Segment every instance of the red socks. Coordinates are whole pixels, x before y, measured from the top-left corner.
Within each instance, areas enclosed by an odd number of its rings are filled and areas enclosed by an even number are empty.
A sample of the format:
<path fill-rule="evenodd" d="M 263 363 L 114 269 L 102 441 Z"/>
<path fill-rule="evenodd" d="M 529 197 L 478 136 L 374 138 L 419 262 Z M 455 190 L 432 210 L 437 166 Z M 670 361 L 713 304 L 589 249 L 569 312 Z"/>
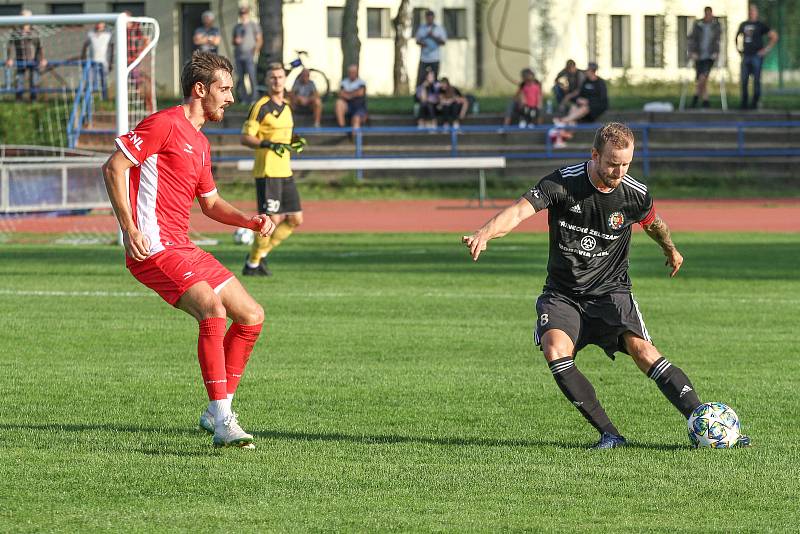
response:
<path fill-rule="evenodd" d="M 262 324 L 254 325 L 244 325 L 233 322 L 224 337 L 224 350 L 225 368 L 227 383 L 226 393 L 232 394 L 236 391 L 248 360 L 262 329 Z"/>
<path fill-rule="evenodd" d="M 225 336 L 226 318 L 208 318 L 199 322 L 198 357 L 204 382 L 210 401 L 227 399 L 225 353 L 223 342 Z"/>

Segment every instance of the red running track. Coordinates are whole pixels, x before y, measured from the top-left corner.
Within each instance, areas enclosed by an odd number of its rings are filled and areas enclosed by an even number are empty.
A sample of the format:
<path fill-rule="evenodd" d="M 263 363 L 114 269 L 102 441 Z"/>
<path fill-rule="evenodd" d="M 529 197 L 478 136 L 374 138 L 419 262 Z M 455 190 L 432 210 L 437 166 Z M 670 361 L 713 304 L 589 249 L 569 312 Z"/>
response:
<path fill-rule="evenodd" d="M 460 200 L 402 200 L 378 201 L 304 201 L 305 224 L 299 230 L 306 232 L 331 232 L 340 233 L 363 232 L 448 232 L 467 233 L 477 228 L 510 201 L 496 201 L 491 207 L 477 208 L 477 203 Z M 800 232 L 800 199 L 763 199 L 759 200 L 673 200 L 657 201 L 656 206 L 658 212 L 675 232 Z M 85 216 L 31 216 L 0 219 L 0 231 L 40 233 L 116 232 L 116 221 L 107 211 Z M 191 215 L 191 226 L 193 231 L 204 233 L 227 232 L 230 228 L 206 218 L 196 206 Z M 517 231 L 542 232 L 547 231 L 547 218 L 545 214 L 538 214 L 522 224 Z M 237 206 L 246 211 L 252 210 L 255 202 L 235 202 Z"/>

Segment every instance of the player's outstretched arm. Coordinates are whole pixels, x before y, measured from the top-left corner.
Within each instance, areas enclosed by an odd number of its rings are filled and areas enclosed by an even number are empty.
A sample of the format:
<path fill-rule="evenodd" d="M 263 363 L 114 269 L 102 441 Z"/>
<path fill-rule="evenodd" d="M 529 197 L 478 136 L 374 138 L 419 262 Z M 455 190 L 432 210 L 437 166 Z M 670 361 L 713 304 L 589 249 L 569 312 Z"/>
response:
<path fill-rule="evenodd" d="M 666 258 L 665 265 L 668 265 L 672 270 L 669 277 L 675 277 L 683 262 L 683 258 L 672 241 L 671 236 L 670 229 L 660 216 L 657 213 L 652 223 L 643 226 L 645 231 L 662 249 Z"/>
<path fill-rule="evenodd" d="M 487 246 L 487 242 L 491 239 L 504 236 L 526 219 L 530 217 L 535 213 L 535 209 L 528 200 L 524 198 L 520 198 L 517 202 L 498 213 L 478 230 L 471 235 L 462 237 L 462 242 L 469 248 L 473 261 L 477 261 L 482 251 L 486 250 Z"/>
<path fill-rule="evenodd" d="M 126 171 L 135 165 L 118 149 L 109 158 L 102 166 L 102 170 L 105 184 L 111 204 L 123 235 L 123 242 L 127 255 L 136 261 L 142 261 L 148 257 L 150 248 L 149 239 L 140 232 L 133 221 L 126 188 Z"/>
<path fill-rule="evenodd" d="M 275 228 L 275 225 L 267 215 L 261 214 L 250 217 L 239 210 L 223 199 L 220 195 L 216 193 L 207 197 L 201 197 L 198 199 L 201 209 L 205 215 L 214 220 L 225 224 L 238 227 L 247 228 L 259 233 L 265 237 L 271 235 Z"/>

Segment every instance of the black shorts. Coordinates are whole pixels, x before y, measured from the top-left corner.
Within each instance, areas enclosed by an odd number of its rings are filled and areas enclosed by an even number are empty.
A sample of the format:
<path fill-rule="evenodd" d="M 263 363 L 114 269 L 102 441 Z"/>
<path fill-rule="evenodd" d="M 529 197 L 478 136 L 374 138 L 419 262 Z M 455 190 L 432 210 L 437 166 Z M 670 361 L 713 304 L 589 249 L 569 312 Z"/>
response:
<path fill-rule="evenodd" d="M 575 346 L 575 354 L 587 345 L 592 344 L 600 346 L 610 358 L 614 360 L 614 353 L 618 351 L 627 354 L 622 335 L 629 331 L 640 338 L 651 341 L 637 303 L 630 292 L 613 293 L 601 296 L 582 299 L 576 299 L 556 291 L 546 290 L 538 299 L 536 304 L 537 320 L 534 335 L 535 342 L 541 349 L 541 340 L 545 332 L 552 329 L 562 330 L 571 338 Z"/>
<path fill-rule="evenodd" d="M 366 100 L 363 98 L 355 98 L 348 101 L 347 102 L 346 118 L 347 122 L 351 122 L 352 117 L 356 116 L 365 117 L 367 114 Z"/>
<path fill-rule="evenodd" d="M 607 108 L 596 107 L 592 108 L 590 105 L 589 113 L 577 121 L 580 123 L 595 123 L 600 116 L 605 112 Z"/>
<path fill-rule="evenodd" d="M 703 75 L 707 75 L 709 74 L 714 63 L 714 59 L 706 59 L 702 60 L 695 60 L 696 79 Z"/>
<path fill-rule="evenodd" d="M 295 182 L 293 178 L 256 178 L 255 180 L 258 208 L 259 214 L 278 215 L 276 214 L 294 213 L 302 211 L 299 194 L 297 190 Z"/>

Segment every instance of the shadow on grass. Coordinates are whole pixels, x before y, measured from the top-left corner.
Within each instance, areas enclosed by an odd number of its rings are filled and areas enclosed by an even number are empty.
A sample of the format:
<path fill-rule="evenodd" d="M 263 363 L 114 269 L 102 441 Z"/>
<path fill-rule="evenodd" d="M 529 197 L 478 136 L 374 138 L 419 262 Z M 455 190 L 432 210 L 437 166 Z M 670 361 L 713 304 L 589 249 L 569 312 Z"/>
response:
<path fill-rule="evenodd" d="M 398 435 L 359 435 L 339 433 L 315 433 L 273 430 L 253 433 L 257 437 L 280 440 L 313 441 L 330 441 L 347 442 L 359 444 L 415 444 L 462 447 L 467 446 L 487 447 L 538 448 L 549 447 L 561 449 L 586 449 L 591 443 L 573 443 L 562 441 L 542 440 L 504 439 L 491 438 L 406 436 Z M 689 449 L 688 445 L 641 443 L 629 442 L 628 449 L 676 450 Z"/>
<path fill-rule="evenodd" d="M 421 445 L 433 445 L 447 447 L 494 447 L 529 448 L 586 449 L 591 443 L 572 443 L 563 441 L 440 436 L 369 435 L 362 435 L 333 432 L 309 432 L 273 430 L 252 433 L 259 438 L 289 441 L 301 441 L 342 442 L 367 445 L 404 444 Z M 192 435 L 211 440 L 207 434 L 199 430 L 184 428 L 160 428 L 107 424 L 13 424 L 5 423 L 0 425 L 0 431 L 15 431 L 24 430 L 48 432 L 107 432 L 136 434 L 143 433 L 170 435 Z M 689 445 L 635 442 L 628 442 L 627 448 L 664 451 L 677 450 L 690 450 Z M 177 456 L 207 456 L 204 451 L 195 451 L 143 448 L 138 451 L 144 454 L 156 456 L 164 455 Z"/>

